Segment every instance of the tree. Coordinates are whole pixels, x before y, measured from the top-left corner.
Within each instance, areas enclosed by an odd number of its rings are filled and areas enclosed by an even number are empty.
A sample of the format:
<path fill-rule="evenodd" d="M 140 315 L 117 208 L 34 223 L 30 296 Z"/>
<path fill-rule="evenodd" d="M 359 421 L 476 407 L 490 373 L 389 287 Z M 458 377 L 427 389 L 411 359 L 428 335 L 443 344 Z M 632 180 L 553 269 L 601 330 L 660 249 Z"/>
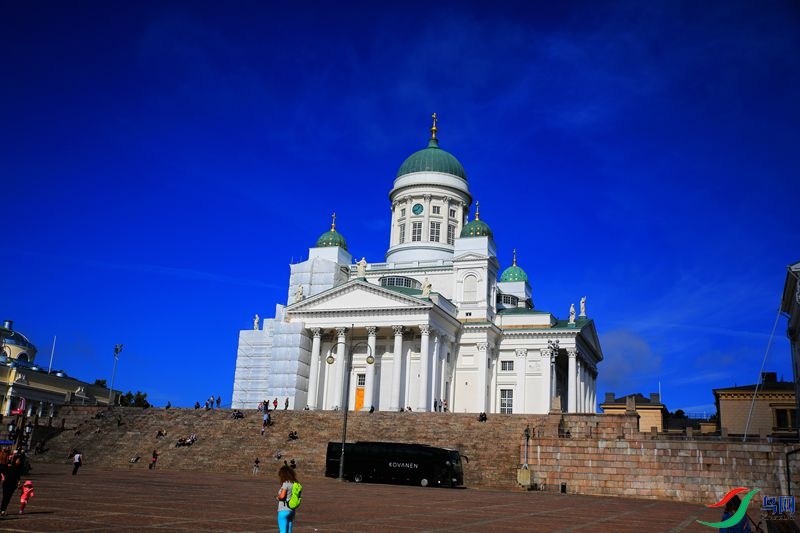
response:
<path fill-rule="evenodd" d="M 99 386 L 102 387 L 107 388 L 107 380 L 105 379 L 96 379 L 94 383 L 95 386 Z"/>
<path fill-rule="evenodd" d="M 129 391 L 120 397 L 120 405 L 126 407 L 138 407 L 147 408 L 151 407 L 150 403 L 147 400 L 147 393 L 142 393 L 141 391 L 137 391 L 135 394 Z"/>

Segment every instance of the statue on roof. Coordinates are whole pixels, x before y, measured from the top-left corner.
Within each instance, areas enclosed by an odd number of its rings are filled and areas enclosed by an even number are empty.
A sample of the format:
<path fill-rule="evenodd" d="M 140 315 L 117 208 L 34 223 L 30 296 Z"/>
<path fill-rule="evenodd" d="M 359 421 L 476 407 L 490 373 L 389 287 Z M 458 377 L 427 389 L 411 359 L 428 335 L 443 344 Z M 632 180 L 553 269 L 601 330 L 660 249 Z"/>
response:
<path fill-rule="evenodd" d="M 427 277 L 424 280 L 422 288 L 422 296 L 425 297 L 429 297 L 430 295 L 432 285 L 431 284 Z"/>
<path fill-rule="evenodd" d="M 357 277 L 360 278 L 364 278 L 366 275 L 366 271 L 367 263 L 364 257 L 362 257 L 361 260 L 356 263 L 357 267 Z"/>
<path fill-rule="evenodd" d="M 585 296 L 581 298 L 580 303 L 580 317 L 584 318 L 587 316 L 586 313 L 586 296 Z"/>
<path fill-rule="evenodd" d="M 296 303 L 304 299 L 304 295 L 303 286 L 299 284 L 294 294 L 294 303 Z"/>
<path fill-rule="evenodd" d="M 575 315 L 576 315 L 574 303 L 573 302 L 570 306 L 569 315 L 569 324 L 575 324 Z"/>
<path fill-rule="evenodd" d="M 259 330 L 259 318 L 260 318 L 258 314 L 255 314 L 253 321 L 253 330 Z"/>

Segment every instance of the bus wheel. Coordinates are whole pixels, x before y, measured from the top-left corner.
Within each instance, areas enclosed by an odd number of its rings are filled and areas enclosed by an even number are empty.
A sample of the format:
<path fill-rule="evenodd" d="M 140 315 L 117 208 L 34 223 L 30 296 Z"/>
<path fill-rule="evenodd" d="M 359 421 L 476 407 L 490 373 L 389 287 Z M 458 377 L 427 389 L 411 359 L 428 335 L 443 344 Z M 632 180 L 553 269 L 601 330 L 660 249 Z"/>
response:
<path fill-rule="evenodd" d="M 353 477 L 353 481 L 356 483 L 361 483 L 363 480 L 363 476 L 360 474 L 355 474 Z"/>
<path fill-rule="evenodd" d="M 428 485 L 428 481 L 426 478 L 422 478 L 420 481 L 420 485 L 423 487 L 425 487 Z"/>

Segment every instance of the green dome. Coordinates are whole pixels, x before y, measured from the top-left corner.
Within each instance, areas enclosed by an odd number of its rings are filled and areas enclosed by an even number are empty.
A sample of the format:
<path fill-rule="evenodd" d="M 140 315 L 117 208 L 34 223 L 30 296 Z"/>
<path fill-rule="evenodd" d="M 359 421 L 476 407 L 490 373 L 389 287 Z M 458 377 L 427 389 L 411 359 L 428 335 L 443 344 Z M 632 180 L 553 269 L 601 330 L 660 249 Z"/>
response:
<path fill-rule="evenodd" d="M 320 236 L 316 243 L 316 247 L 335 247 L 337 246 L 347 250 L 347 245 L 345 239 L 342 234 L 338 232 L 334 229 L 331 230 L 324 233 Z"/>
<path fill-rule="evenodd" d="M 493 235 L 491 230 L 488 225 L 483 220 L 475 219 L 464 226 L 460 234 L 460 238 L 471 237 L 480 237 L 485 236 L 492 237 Z"/>
<path fill-rule="evenodd" d="M 397 172 L 397 177 L 417 172 L 438 172 L 453 175 L 461 178 L 465 180 L 467 179 L 465 170 L 458 160 L 451 154 L 438 146 L 438 139 L 431 137 L 427 148 L 418 151 L 414 153 L 405 160 Z"/>
<path fill-rule="evenodd" d="M 499 281 L 501 282 L 528 281 L 528 277 L 524 270 L 514 264 L 505 270 L 502 274 Z"/>

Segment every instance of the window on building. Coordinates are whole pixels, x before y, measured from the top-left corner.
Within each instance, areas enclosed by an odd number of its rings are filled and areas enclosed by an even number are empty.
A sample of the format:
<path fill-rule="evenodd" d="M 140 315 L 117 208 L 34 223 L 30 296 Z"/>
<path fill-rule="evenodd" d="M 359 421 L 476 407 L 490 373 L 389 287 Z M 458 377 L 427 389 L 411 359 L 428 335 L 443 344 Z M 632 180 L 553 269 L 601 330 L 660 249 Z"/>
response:
<path fill-rule="evenodd" d="M 430 222 L 430 242 L 440 242 L 440 228 L 441 224 L 438 222 Z"/>
<path fill-rule="evenodd" d="M 412 225 L 412 234 L 411 238 L 412 242 L 422 241 L 422 222 L 414 222 Z"/>
<path fill-rule="evenodd" d="M 379 282 L 381 286 L 387 287 L 390 286 L 394 286 L 412 288 L 418 289 L 421 288 L 421 283 L 415 279 L 401 276 L 388 276 L 386 277 L 380 278 Z"/>
<path fill-rule="evenodd" d="M 405 224 L 400 224 L 399 227 L 399 244 L 401 244 L 405 242 Z"/>
<path fill-rule="evenodd" d="M 439 206 L 432 206 L 432 213 L 436 215 L 442 214 L 441 213 L 441 207 Z"/>
<path fill-rule="evenodd" d="M 361 373 L 357 374 L 357 386 L 360 387 L 364 387 L 366 383 L 366 374 L 362 374 Z"/>
<path fill-rule="evenodd" d="M 400 212 L 400 216 L 403 217 L 407 216 L 406 215 L 406 208 L 401 208 Z"/>
<path fill-rule="evenodd" d="M 512 295 L 502 294 L 498 294 L 497 300 L 501 303 L 507 305 L 513 306 L 517 306 L 519 301 L 518 297 Z"/>
<path fill-rule="evenodd" d="M 501 361 L 501 371 L 513 371 L 514 369 L 514 363 L 513 359 L 508 361 Z"/>
<path fill-rule="evenodd" d="M 447 243 L 448 245 L 452 245 L 454 244 L 455 234 L 455 229 L 456 229 L 455 225 L 450 224 L 449 226 L 448 224 L 447 237 Z"/>
<path fill-rule="evenodd" d="M 775 430 L 780 430 L 797 429 L 797 411 L 794 409 L 774 409 L 775 417 Z"/>
<path fill-rule="evenodd" d="M 468 275 L 464 278 L 463 287 L 463 301 L 468 302 L 473 302 L 477 301 L 477 277 L 473 275 Z"/>
<path fill-rule="evenodd" d="M 513 414 L 513 389 L 500 389 L 500 414 Z"/>
<path fill-rule="evenodd" d="M 449 211 L 449 217 L 452 218 L 456 218 L 456 210 L 451 208 Z"/>

